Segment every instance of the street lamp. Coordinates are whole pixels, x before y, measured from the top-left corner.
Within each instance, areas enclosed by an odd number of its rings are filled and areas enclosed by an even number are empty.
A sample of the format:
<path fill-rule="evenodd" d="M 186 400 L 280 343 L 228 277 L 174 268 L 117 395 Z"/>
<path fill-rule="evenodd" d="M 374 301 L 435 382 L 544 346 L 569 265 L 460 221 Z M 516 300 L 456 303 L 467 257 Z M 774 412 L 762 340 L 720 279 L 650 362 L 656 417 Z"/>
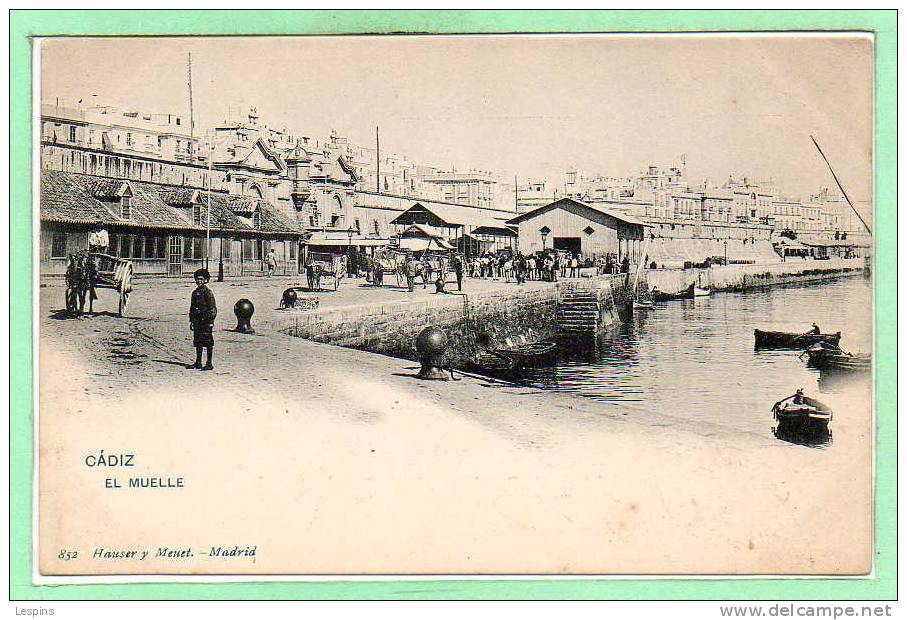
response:
<path fill-rule="evenodd" d="M 726 267 L 727 263 L 727 240 L 723 240 L 724 252 L 724 264 Z"/>
<path fill-rule="evenodd" d="M 355 232 L 351 225 L 346 231 L 348 238 L 348 251 L 347 258 L 348 256 L 347 273 L 348 277 L 352 277 L 352 238 Z"/>

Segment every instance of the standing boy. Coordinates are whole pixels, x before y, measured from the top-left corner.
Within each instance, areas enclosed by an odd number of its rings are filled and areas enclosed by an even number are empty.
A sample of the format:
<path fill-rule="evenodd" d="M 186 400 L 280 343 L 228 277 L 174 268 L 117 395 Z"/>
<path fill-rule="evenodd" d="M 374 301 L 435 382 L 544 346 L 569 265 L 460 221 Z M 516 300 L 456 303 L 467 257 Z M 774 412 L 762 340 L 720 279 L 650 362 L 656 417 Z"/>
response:
<path fill-rule="evenodd" d="M 196 359 L 194 364 L 187 367 L 191 369 L 213 370 L 212 360 L 213 346 L 213 325 L 217 312 L 215 297 L 213 293 L 205 284 L 210 281 L 210 273 L 205 268 L 195 270 L 194 277 L 196 288 L 192 293 L 189 314 L 190 328 L 193 332 L 193 344 L 196 349 Z M 206 349 L 207 357 L 206 364 L 202 366 L 202 349 Z"/>

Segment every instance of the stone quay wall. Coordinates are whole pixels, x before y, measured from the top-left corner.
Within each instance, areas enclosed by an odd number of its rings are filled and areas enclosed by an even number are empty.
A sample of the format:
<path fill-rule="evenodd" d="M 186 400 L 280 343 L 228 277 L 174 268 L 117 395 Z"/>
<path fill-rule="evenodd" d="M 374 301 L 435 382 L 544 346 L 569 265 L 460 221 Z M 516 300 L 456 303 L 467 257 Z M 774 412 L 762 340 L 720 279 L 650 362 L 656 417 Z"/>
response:
<path fill-rule="evenodd" d="M 732 291 L 784 284 L 809 282 L 863 273 L 864 261 L 860 258 L 853 259 L 832 259 L 819 261 L 813 260 L 805 261 L 793 259 L 786 262 L 766 265 L 739 265 L 713 266 L 707 269 L 665 270 L 650 270 L 645 272 L 645 276 L 640 278 L 640 292 L 644 293 L 656 286 L 661 291 L 671 293 L 681 291 L 694 284 L 717 291 Z"/>
<path fill-rule="evenodd" d="M 294 315 L 271 326 L 290 335 L 328 344 L 358 349 L 414 360 L 419 359 L 414 346 L 415 336 L 428 325 L 445 330 L 450 341 L 445 364 L 461 368 L 481 347 L 479 341 L 486 337 L 489 347 L 507 346 L 507 340 L 522 336 L 534 340 L 552 340 L 557 338 L 557 310 L 562 296 L 569 291 L 594 292 L 600 306 L 599 329 L 603 331 L 627 320 L 634 275 L 620 274 L 549 283 L 534 283 L 518 290 L 433 296 L 427 301 L 409 301 L 318 309 Z M 769 265 L 740 265 L 718 266 L 707 269 L 669 270 L 650 270 L 640 277 L 639 286 L 642 292 L 653 285 L 666 292 L 680 291 L 696 281 L 715 290 L 740 290 L 758 287 L 820 280 L 861 273 L 864 264 L 861 259 L 841 260 L 792 262 Z"/>
<path fill-rule="evenodd" d="M 426 301 L 405 302 L 320 309 L 296 315 L 277 327 L 290 335 L 324 343 L 370 351 L 414 360 L 418 358 L 414 345 L 415 336 L 427 326 L 435 326 L 445 331 L 449 341 L 446 363 L 454 367 L 462 366 L 480 349 L 479 340 L 484 336 L 490 346 L 506 346 L 506 340 L 522 336 L 535 340 L 554 339 L 557 335 L 556 312 L 560 296 L 567 290 L 594 291 L 602 306 L 602 326 L 614 325 L 618 320 L 619 299 L 629 299 L 627 291 L 622 291 L 628 278 L 624 276 L 603 276 L 575 281 L 552 283 L 535 283 L 520 290 L 497 293 L 488 292 L 460 295 L 437 295 Z"/>

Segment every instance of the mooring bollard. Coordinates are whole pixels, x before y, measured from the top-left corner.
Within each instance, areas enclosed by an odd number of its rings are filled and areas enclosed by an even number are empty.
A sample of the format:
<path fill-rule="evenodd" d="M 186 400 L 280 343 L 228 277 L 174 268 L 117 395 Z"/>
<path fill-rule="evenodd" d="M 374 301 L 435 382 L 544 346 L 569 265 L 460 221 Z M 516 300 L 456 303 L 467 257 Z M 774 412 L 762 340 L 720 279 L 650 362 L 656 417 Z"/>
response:
<path fill-rule="evenodd" d="M 255 333 L 250 322 L 254 312 L 254 304 L 249 300 L 244 298 L 239 300 L 238 300 L 234 306 L 234 313 L 236 316 L 238 321 L 235 330 L 242 333 Z"/>
<path fill-rule="evenodd" d="M 292 288 L 288 288 L 282 293 L 281 307 L 286 308 L 295 308 L 298 297 L 296 290 Z"/>
<path fill-rule="evenodd" d="M 420 357 L 421 368 L 416 377 L 427 380 L 449 380 L 449 376 L 441 368 L 443 358 L 448 346 L 448 340 L 446 334 L 439 328 L 430 326 L 423 329 L 416 338 L 415 345 Z"/>

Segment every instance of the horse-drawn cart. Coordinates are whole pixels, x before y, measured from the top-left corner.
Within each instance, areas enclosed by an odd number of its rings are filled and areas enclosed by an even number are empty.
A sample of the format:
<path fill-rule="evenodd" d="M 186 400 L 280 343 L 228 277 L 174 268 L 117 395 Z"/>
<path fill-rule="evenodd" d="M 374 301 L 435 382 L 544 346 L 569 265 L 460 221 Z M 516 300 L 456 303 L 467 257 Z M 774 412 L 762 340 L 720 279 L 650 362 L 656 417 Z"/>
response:
<path fill-rule="evenodd" d="M 70 256 L 66 276 L 67 284 L 65 298 L 67 312 L 84 312 L 84 304 L 87 293 L 89 304 L 89 313 L 93 312 L 93 301 L 97 298 L 96 289 L 105 288 L 115 290 L 118 295 L 118 316 L 125 316 L 129 296 L 132 290 L 133 265 L 130 261 L 99 253 L 81 253 Z"/>
<path fill-rule="evenodd" d="M 338 290 L 340 282 L 345 274 L 345 265 L 344 256 L 335 254 L 313 252 L 309 252 L 306 263 L 306 274 L 308 282 L 308 286 L 310 290 L 322 290 L 322 277 L 332 278 L 333 291 Z"/>

